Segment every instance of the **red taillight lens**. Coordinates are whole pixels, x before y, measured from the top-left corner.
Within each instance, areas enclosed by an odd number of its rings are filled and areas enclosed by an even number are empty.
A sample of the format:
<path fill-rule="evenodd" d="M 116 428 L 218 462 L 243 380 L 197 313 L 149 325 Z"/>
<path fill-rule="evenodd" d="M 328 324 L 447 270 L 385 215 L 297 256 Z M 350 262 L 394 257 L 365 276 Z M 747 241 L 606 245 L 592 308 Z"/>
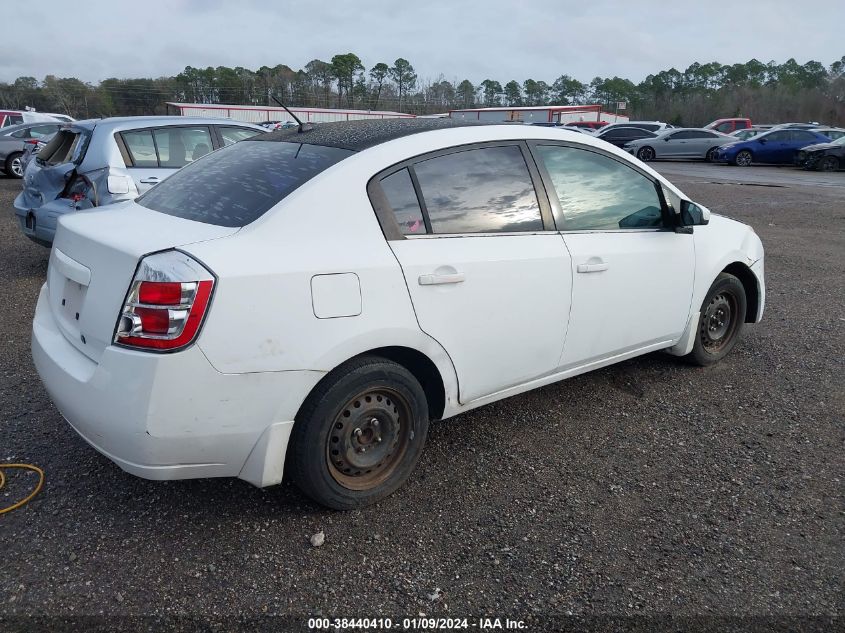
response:
<path fill-rule="evenodd" d="M 140 303 L 160 305 L 179 305 L 182 299 L 183 285 L 181 282 L 151 282 L 145 281 L 141 282 L 138 295 Z"/>
<path fill-rule="evenodd" d="M 187 346 L 195 339 L 205 316 L 214 285 L 214 278 L 203 266 L 183 253 L 170 251 L 149 256 L 142 261 L 126 299 L 118 324 L 114 339 L 115 343 L 131 347 L 171 351 Z M 150 281 L 150 277 L 157 279 L 164 278 L 168 281 Z M 173 277 L 185 279 L 176 281 Z"/>

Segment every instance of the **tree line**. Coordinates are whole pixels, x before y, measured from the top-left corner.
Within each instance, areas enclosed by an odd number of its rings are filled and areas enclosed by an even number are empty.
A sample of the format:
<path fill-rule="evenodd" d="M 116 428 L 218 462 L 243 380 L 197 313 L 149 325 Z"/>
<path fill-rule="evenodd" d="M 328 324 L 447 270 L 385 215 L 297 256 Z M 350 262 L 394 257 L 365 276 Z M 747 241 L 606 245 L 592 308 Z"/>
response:
<path fill-rule="evenodd" d="M 29 106 L 41 111 L 66 113 L 77 118 L 122 115 L 164 114 L 166 101 L 275 106 L 274 95 L 289 106 L 389 110 L 424 115 L 471 107 L 599 104 L 612 113 L 624 102 L 623 113 L 633 118 L 662 120 L 678 125 L 700 125 L 721 116 L 747 116 L 758 122 L 805 121 L 845 124 L 845 56 L 827 66 L 814 60 L 801 65 L 792 58 L 781 64 L 756 60 L 726 65 L 716 62 L 694 63 L 682 71 L 672 68 L 650 75 L 638 83 L 616 76 L 583 82 L 565 73 L 550 83 L 533 79 L 501 81 L 488 78 L 476 84 L 467 79 L 420 80 L 412 64 L 404 58 L 378 63 L 367 69 L 356 53 L 335 54 L 330 61 L 314 59 L 297 71 L 284 64 L 252 70 L 242 67 L 188 67 L 173 77 L 121 79 L 108 78 L 96 85 L 71 77 L 19 77 L 11 83 L 0 82 L 0 108 L 19 109 Z"/>

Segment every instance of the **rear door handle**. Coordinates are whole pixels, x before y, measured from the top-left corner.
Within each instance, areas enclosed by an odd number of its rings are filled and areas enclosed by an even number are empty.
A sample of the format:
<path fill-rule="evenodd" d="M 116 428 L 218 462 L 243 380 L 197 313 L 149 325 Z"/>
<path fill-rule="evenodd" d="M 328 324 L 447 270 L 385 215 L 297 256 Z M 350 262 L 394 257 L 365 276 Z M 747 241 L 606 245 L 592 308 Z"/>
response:
<path fill-rule="evenodd" d="M 608 270 L 609 267 L 607 263 L 601 262 L 602 263 L 580 264 L 577 265 L 577 273 L 588 273 L 599 272 Z"/>
<path fill-rule="evenodd" d="M 431 285 L 454 284 L 465 282 L 465 275 L 462 273 L 454 273 L 452 274 L 428 274 L 420 275 L 418 279 L 419 285 Z"/>
<path fill-rule="evenodd" d="M 148 178 L 140 180 L 140 183 L 145 184 L 158 184 L 161 180 L 157 177 L 148 177 Z"/>

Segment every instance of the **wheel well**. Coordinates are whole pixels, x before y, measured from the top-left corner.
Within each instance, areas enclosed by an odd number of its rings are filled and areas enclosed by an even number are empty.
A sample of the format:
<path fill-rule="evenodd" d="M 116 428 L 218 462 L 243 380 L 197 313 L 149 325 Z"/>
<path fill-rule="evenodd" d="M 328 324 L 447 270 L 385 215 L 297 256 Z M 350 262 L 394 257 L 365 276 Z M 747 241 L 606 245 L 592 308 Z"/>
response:
<path fill-rule="evenodd" d="M 381 356 L 399 364 L 412 373 L 419 382 L 425 392 L 431 420 L 436 420 L 442 417 L 445 407 L 445 389 L 443 379 L 435 364 L 424 354 L 411 348 L 396 346 L 378 348 L 367 351 L 359 356 Z"/>
<path fill-rule="evenodd" d="M 742 263 L 738 262 L 734 262 L 726 267 L 722 272 L 728 273 L 738 278 L 742 284 L 746 295 L 747 306 L 745 320 L 746 323 L 753 323 L 756 321 L 759 305 L 759 290 L 756 277 L 749 267 Z"/>

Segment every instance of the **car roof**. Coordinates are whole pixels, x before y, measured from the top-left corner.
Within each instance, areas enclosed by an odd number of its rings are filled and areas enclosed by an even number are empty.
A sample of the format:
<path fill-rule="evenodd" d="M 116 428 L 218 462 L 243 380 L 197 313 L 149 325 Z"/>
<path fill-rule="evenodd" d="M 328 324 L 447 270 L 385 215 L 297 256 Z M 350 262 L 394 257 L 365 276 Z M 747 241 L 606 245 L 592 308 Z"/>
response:
<path fill-rule="evenodd" d="M 240 125 L 257 129 L 262 129 L 257 124 L 225 118 L 174 116 L 130 116 L 128 117 L 110 117 L 99 119 L 90 119 L 64 123 L 65 129 L 72 128 L 82 128 L 90 131 L 95 127 L 105 127 L 117 131 L 134 128 L 140 128 L 173 125 Z"/>
<path fill-rule="evenodd" d="M 358 151 L 370 148 L 392 140 L 419 133 L 442 129 L 487 125 L 514 125 L 507 123 L 489 123 L 446 118 L 426 119 L 394 118 L 396 119 L 362 120 L 324 123 L 300 133 L 298 128 L 288 128 L 253 137 L 248 141 L 276 141 L 304 143 Z"/>

